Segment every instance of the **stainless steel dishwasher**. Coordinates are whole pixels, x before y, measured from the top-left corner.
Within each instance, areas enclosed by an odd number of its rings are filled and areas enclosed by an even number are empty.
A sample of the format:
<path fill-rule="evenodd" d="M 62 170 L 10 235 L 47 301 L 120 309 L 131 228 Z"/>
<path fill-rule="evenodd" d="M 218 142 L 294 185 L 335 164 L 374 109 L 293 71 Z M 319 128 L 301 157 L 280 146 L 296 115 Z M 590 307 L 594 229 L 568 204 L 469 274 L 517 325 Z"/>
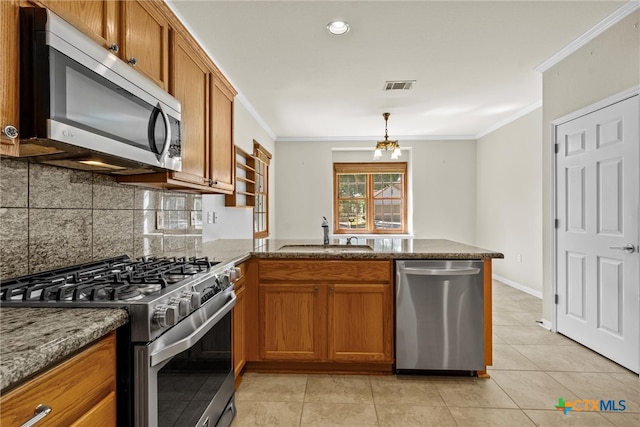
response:
<path fill-rule="evenodd" d="M 484 369 L 483 262 L 468 260 L 405 260 L 396 262 L 396 372 L 423 370 L 476 371 Z"/>

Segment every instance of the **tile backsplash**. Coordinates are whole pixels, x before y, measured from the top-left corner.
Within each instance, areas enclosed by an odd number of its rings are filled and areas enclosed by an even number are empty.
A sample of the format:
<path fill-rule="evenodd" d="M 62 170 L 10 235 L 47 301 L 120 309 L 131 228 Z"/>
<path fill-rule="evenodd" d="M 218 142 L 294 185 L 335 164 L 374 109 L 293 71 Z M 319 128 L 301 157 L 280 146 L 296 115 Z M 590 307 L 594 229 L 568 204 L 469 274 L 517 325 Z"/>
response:
<path fill-rule="evenodd" d="M 3 157 L 0 161 L 0 278 L 14 277 L 118 255 L 128 255 L 134 257 L 157 255 L 198 247 L 202 240 L 202 200 L 200 195 L 168 191 L 153 190 L 118 184 L 114 177 L 93 173 L 60 168 Z"/>

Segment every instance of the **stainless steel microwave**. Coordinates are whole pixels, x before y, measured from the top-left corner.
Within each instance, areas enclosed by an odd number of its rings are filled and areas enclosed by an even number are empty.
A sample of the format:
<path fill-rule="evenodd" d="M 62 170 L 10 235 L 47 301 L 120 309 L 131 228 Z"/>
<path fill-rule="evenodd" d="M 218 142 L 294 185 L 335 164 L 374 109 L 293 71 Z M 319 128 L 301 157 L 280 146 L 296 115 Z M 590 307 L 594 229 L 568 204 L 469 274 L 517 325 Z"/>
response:
<path fill-rule="evenodd" d="M 120 174 L 152 172 L 160 170 L 181 171 L 181 105 L 179 101 L 116 56 L 49 10 L 41 8 L 21 8 L 20 15 L 21 56 L 20 61 L 20 155 L 42 162 L 64 167 Z"/>

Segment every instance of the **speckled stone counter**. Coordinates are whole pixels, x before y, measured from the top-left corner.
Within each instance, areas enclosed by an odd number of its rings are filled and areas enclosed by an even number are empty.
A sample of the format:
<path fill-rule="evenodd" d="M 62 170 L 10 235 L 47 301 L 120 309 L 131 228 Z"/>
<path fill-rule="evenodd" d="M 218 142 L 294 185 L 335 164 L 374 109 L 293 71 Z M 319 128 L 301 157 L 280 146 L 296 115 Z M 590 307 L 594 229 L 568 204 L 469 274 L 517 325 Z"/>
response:
<path fill-rule="evenodd" d="M 371 249 L 342 252 L 338 249 L 334 250 L 324 250 L 321 240 L 288 239 L 242 240 L 219 240 L 202 243 L 202 247 L 197 251 L 190 252 L 185 255 L 207 256 L 212 259 L 224 262 L 233 262 L 238 263 L 252 256 L 259 258 L 302 258 L 333 259 L 471 259 L 504 258 L 503 254 L 498 252 L 443 239 L 415 239 L 383 238 L 367 239 L 361 238 L 352 241 L 352 245 L 363 246 L 368 245 Z M 330 245 L 345 245 L 347 239 L 331 239 Z M 298 246 L 300 250 L 291 249 L 281 250 L 286 246 Z"/>
<path fill-rule="evenodd" d="M 51 366 L 61 362 L 68 356 L 128 322 L 128 313 L 122 309 L 47 308 L 13 308 L 1 307 L 0 312 L 0 388 L 3 392 Z"/>

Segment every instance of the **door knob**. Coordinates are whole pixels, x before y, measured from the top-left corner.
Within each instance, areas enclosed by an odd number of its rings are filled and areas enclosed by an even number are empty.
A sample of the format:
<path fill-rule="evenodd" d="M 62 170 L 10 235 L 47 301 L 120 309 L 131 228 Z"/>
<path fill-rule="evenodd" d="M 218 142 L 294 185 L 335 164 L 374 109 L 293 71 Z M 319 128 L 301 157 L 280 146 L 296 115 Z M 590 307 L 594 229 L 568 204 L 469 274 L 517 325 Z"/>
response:
<path fill-rule="evenodd" d="M 629 244 L 619 247 L 609 247 L 610 249 L 621 250 L 622 250 L 630 254 L 635 252 L 635 247 L 633 244 L 629 243 Z"/>

